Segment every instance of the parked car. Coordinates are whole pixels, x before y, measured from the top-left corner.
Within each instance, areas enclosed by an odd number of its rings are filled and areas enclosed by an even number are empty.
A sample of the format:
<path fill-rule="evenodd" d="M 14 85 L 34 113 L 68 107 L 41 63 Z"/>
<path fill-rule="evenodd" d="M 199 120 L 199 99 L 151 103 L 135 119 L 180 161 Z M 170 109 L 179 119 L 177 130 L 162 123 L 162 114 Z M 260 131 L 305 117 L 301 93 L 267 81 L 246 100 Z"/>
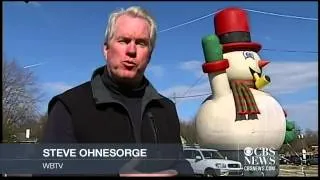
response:
<path fill-rule="evenodd" d="M 292 164 L 293 162 L 288 158 L 284 156 L 280 156 L 280 161 L 279 159 L 280 164 Z"/>
<path fill-rule="evenodd" d="M 309 155 L 311 156 L 307 156 L 306 164 L 309 166 L 312 165 L 318 165 L 318 160 L 319 162 L 318 155 Z"/>
<path fill-rule="evenodd" d="M 290 158 L 293 164 L 298 165 L 304 165 L 304 160 L 303 162 L 302 156 L 293 156 Z"/>
<path fill-rule="evenodd" d="M 242 176 L 243 174 L 243 168 L 241 163 L 237 161 L 229 160 L 225 159 L 218 151 L 218 150 L 213 149 L 209 149 L 197 147 L 184 146 L 183 150 L 185 158 L 189 161 L 196 175 L 213 176 Z"/>

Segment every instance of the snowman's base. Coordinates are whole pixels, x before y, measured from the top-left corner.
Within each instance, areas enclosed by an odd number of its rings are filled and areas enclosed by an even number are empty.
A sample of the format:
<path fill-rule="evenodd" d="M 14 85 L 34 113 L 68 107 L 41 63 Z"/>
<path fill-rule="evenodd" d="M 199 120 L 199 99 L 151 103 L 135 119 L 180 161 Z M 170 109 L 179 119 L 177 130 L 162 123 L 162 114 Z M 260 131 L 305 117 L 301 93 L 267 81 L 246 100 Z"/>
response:
<path fill-rule="evenodd" d="M 251 156 L 248 156 L 244 154 L 244 150 L 221 150 L 219 151 L 225 158 L 226 156 L 228 160 L 232 160 L 241 162 L 243 169 L 243 176 L 264 176 L 275 177 L 279 175 L 279 158 L 278 151 L 274 151 L 274 154 L 269 152 L 268 151 L 269 155 L 265 154 L 263 156 L 263 152 L 258 150 L 256 152 L 257 155 L 255 155 L 255 151 Z"/>

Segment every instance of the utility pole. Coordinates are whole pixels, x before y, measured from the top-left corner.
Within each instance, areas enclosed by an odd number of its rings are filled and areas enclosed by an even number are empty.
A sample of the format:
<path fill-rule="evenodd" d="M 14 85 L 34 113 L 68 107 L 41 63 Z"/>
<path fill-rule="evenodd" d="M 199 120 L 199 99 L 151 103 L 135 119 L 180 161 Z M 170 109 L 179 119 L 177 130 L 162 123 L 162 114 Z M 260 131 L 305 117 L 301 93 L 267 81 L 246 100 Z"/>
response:
<path fill-rule="evenodd" d="M 173 96 L 173 101 L 176 106 L 176 93 L 174 91 Z"/>
<path fill-rule="evenodd" d="M 300 157 L 301 163 L 301 168 L 302 172 L 304 175 L 305 177 L 306 175 L 306 174 L 304 170 L 304 164 L 306 164 L 306 150 L 305 150 L 303 141 L 304 137 L 302 133 L 301 132 L 299 136 L 298 134 L 298 138 L 301 139 L 302 147 L 302 157 Z"/>

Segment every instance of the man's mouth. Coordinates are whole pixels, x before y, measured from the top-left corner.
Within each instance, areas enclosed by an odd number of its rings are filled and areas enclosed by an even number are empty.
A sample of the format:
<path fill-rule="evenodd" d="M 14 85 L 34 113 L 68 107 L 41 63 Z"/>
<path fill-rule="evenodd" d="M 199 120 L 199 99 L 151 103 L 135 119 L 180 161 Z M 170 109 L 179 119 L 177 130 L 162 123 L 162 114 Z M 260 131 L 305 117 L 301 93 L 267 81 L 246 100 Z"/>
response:
<path fill-rule="evenodd" d="M 125 68 L 129 69 L 133 69 L 136 65 L 133 61 L 123 61 L 122 63 Z"/>

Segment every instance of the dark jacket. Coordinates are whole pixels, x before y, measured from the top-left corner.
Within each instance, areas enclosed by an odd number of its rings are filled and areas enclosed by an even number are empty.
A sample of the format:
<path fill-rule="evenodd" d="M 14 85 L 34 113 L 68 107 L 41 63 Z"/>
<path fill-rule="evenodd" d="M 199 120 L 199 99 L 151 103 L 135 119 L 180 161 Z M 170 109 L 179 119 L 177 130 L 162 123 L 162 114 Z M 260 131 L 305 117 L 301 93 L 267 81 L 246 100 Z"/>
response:
<path fill-rule="evenodd" d="M 100 67 L 93 74 L 91 81 L 87 82 L 69 90 L 55 97 L 49 102 L 48 110 L 49 118 L 44 133 L 42 142 L 49 143 L 124 143 L 128 144 L 133 143 L 172 144 L 176 144 L 179 148 L 176 153 L 181 153 L 180 126 L 178 116 L 176 110 L 175 105 L 172 101 L 158 93 L 149 82 L 145 88 L 141 103 L 141 119 L 140 124 L 136 121 L 132 121 L 129 111 L 123 102 L 112 92 L 106 87 L 101 78 L 104 67 Z M 192 174 L 190 164 L 185 161 L 177 161 L 178 163 L 171 164 L 169 168 L 174 169 L 183 174 Z"/>

